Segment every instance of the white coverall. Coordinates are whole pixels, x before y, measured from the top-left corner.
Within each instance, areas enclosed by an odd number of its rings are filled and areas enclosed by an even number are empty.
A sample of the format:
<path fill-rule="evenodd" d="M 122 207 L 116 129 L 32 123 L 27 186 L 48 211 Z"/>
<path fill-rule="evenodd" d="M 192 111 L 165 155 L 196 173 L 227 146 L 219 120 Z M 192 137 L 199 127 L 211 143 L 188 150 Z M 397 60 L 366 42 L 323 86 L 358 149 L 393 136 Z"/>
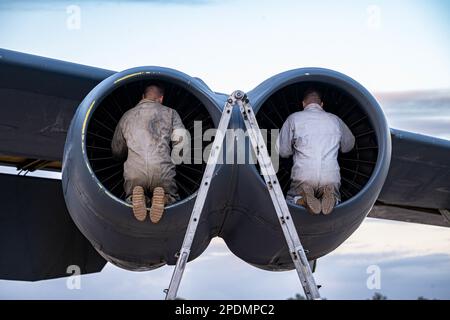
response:
<path fill-rule="evenodd" d="M 136 106 L 125 113 L 120 120 L 116 128 L 112 142 L 112 153 L 115 158 L 126 158 L 124 165 L 124 189 L 127 196 L 131 196 L 134 186 L 142 186 L 148 195 L 151 195 L 155 187 L 163 187 L 168 199 L 168 204 L 179 200 L 178 190 L 175 180 L 175 166 L 171 158 L 171 140 L 173 147 L 180 147 L 185 141 L 185 129 L 179 114 L 174 110 L 150 99 L 143 99 Z"/>
<path fill-rule="evenodd" d="M 325 112 L 322 107 L 318 104 L 313 103 L 306 106 L 303 111 L 297 112 L 290 115 L 282 127 L 277 143 L 278 150 L 281 157 L 287 158 L 293 155 L 293 167 L 291 173 L 291 185 L 287 195 L 287 201 L 295 202 L 299 195 L 299 187 L 304 183 L 311 185 L 316 192 L 320 193 L 321 188 L 327 185 L 332 185 L 335 191 L 335 195 L 338 201 L 340 201 L 340 196 L 339 191 L 341 179 L 340 174 L 340 168 L 337 160 L 339 147 L 343 153 L 353 150 L 355 142 L 355 137 L 347 126 L 340 118 L 333 114 Z"/>

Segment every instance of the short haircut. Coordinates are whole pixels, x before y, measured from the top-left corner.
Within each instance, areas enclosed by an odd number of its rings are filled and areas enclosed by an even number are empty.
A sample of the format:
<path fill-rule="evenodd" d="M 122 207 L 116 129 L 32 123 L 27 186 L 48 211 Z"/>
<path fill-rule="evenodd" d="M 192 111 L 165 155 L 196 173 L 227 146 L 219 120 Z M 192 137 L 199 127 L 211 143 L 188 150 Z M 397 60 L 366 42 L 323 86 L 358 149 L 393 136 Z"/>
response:
<path fill-rule="evenodd" d="M 322 95 L 318 90 L 313 88 L 308 88 L 304 93 L 303 97 L 303 101 L 318 103 L 321 103 L 322 101 Z"/>
<path fill-rule="evenodd" d="M 147 86 L 146 86 L 144 91 L 144 95 L 146 95 L 151 92 L 155 94 L 160 97 L 164 96 L 164 92 L 165 93 L 164 87 L 159 84 L 151 84 Z"/>

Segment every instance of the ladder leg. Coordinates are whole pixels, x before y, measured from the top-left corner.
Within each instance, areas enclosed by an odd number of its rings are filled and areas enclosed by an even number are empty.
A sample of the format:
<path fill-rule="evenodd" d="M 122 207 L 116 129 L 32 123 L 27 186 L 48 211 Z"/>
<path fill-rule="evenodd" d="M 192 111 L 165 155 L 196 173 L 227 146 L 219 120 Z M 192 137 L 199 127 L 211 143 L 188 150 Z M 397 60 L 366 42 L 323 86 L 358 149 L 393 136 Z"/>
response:
<path fill-rule="evenodd" d="M 230 122 L 234 100 L 229 99 L 225 105 L 219 124 L 214 142 L 213 143 L 204 174 L 200 186 L 183 242 L 170 283 L 169 287 L 166 291 L 166 300 L 172 300 L 176 298 L 178 290 L 185 267 L 189 258 L 191 248 L 206 198 L 218 159 L 221 152 L 226 131 Z"/>

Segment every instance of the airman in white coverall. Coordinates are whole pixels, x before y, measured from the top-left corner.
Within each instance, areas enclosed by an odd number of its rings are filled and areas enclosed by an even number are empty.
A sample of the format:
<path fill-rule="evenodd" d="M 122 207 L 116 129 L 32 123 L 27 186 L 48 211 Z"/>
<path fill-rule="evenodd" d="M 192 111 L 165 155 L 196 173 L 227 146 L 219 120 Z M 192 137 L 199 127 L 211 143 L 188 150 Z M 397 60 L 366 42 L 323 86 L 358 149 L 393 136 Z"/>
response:
<path fill-rule="evenodd" d="M 329 215 L 340 200 L 339 188 L 341 183 L 340 168 L 337 160 L 339 149 L 345 153 L 353 149 L 355 142 L 355 137 L 345 123 L 335 115 L 324 111 L 320 93 L 315 90 L 308 90 L 305 94 L 302 104 L 304 110 L 290 115 L 284 124 L 279 135 L 278 148 L 280 156 L 285 158 L 293 156 L 293 167 L 291 173 L 291 185 L 287 195 L 287 200 L 304 206 L 311 212 L 315 214 L 323 213 Z"/>

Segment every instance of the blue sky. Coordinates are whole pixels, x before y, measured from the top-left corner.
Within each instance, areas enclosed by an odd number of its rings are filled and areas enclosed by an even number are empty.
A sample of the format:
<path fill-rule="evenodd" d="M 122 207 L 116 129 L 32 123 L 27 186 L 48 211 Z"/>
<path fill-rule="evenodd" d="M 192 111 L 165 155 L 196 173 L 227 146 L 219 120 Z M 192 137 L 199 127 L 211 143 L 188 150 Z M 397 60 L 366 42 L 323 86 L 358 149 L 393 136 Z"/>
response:
<path fill-rule="evenodd" d="M 249 90 L 268 77 L 281 71 L 306 66 L 328 67 L 348 74 L 373 91 L 389 91 L 446 88 L 450 88 L 450 27 L 450 5 L 448 1 L 423 0 L 355 1 L 236 1 L 127 1 L 0 1 L 0 43 L 1 47 L 117 70 L 143 65 L 159 65 L 174 68 L 202 78 L 215 90 L 228 92 L 238 88 Z M 80 7 L 80 30 L 66 27 L 70 15 L 66 11 L 72 4 Z"/>
<path fill-rule="evenodd" d="M 0 0 L 0 47 L 115 70 L 144 65 L 157 65 L 174 68 L 203 79 L 214 90 L 228 92 L 238 88 L 249 90 L 270 76 L 288 69 L 309 66 L 327 67 L 347 74 L 360 82 L 379 97 L 391 126 L 450 139 L 450 41 L 450 1 L 423 1 L 413 0 L 365 1 L 203 1 L 7 1 Z M 450 229 L 367 219 L 354 235 L 334 252 L 319 261 L 316 281 L 323 285 L 322 295 L 330 299 L 369 298 L 375 292 L 366 288 L 367 266 L 379 265 L 382 275 L 381 292 L 391 298 L 413 299 L 422 296 L 431 298 L 450 299 Z M 215 239 L 206 253 L 189 265 L 179 293 L 185 298 L 223 299 L 285 299 L 301 291 L 295 272 L 273 273 L 259 270 L 246 264 L 231 254 L 220 239 Z M 67 290 L 66 279 L 61 279 L 32 283 L 0 281 L 0 299 L 18 298 L 119 298 L 160 299 L 170 279 L 172 267 L 164 267 L 151 272 L 135 273 L 122 270 L 108 264 L 101 274 L 83 276 L 81 290 Z M 80 9 L 80 28 L 67 27 L 70 14 L 66 11 L 74 5 Z M 382 92 L 412 91 L 435 90 L 416 93 L 410 102 L 403 92 L 400 104 L 397 94 L 378 94 Z"/>

